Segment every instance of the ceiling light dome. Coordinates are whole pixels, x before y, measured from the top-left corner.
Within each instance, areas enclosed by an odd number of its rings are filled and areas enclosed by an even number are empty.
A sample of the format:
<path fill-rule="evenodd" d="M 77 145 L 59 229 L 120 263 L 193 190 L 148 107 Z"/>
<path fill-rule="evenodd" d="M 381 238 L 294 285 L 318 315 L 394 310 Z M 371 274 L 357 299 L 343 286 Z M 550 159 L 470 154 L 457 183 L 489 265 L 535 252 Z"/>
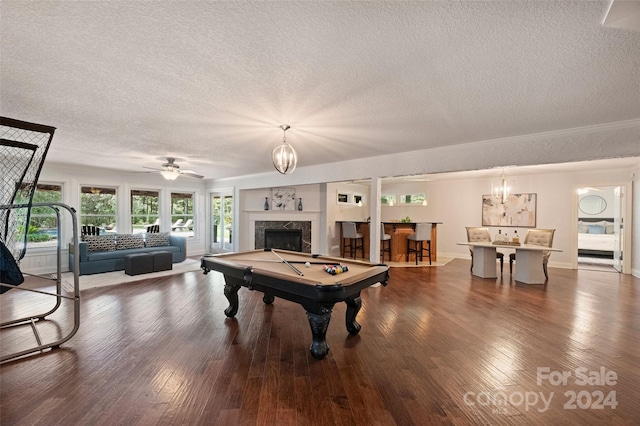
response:
<path fill-rule="evenodd" d="M 286 131 L 291 127 L 287 125 L 281 125 L 280 127 L 283 131 L 283 143 L 275 148 L 272 153 L 272 159 L 274 167 L 282 174 L 290 174 L 295 170 L 297 163 L 297 154 L 293 147 L 286 142 Z"/>
<path fill-rule="evenodd" d="M 173 168 L 165 168 L 167 169 L 161 171 L 160 174 L 167 180 L 176 180 L 180 173 L 177 169 Z"/>

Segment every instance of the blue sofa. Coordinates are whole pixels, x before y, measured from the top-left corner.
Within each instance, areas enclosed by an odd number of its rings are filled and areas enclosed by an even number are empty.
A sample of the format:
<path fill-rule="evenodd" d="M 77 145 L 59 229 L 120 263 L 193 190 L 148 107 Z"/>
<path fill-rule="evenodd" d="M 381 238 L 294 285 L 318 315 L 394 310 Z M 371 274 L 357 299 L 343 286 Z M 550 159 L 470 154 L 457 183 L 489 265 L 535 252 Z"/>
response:
<path fill-rule="evenodd" d="M 174 264 L 186 260 L 186 237 L 168 235 L 168 245 L 163 245 L 166 241 L 159 244 L 157 240 L 152 246 L 146 246 L 151 242 L 142 235 L 127 235 L 120 234 L 110 236 L 84 236 L 88 241 L 79 241 L 79 275 L 85 275 L 116 271 L 125 269 L 125 257 L 131 254 L 164 251 L 172 253 L 172 260 Z M 143 238 L 144 247 L 126 248 L 124 244 L 118 249 L 117 241 Z M 73 244 L 69 245 L 69 270 L 74 271 L 75 254 L 73 250 Z M 154 238 L 160 234 L 153 234 Z"/>

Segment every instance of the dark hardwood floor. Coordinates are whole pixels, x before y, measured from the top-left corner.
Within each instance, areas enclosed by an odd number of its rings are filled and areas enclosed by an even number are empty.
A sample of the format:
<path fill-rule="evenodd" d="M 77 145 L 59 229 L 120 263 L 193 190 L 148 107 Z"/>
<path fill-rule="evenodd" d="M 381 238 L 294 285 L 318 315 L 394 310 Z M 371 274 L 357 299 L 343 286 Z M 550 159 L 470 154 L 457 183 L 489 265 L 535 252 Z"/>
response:
<path fill-rule="evenodd" d="M 640 424 L 640 280 L 627 275 L 549 268 L 550 280 L 546 286 L 514 284 L 506 273 L 502 281 L 471 277 L 468 261 L 456 259 L 442 267 L 392 268 L 389 286 L 369 289 L 362 294 L 363 306 L 358 318 L 363 328 L 358 336 L 349 336 L 344 325 L 345 305 L 336 305 L 326 338 L 331 349 L 325 360 L 317 361 L 309 355 L 310 331 L 304 310 L 297 304 L 277 299 L 273 305 L 263 305 L 261 293 L 240 290 L 240 309 L 235 319 L 226 319 L 222 276 L 214 272 L 206 276 L 199 272 L 82 291 L 81 328 L 73 339 L 51 352 L 0 365 L 0 424 L 5 425 L 288 425 L 543 425 L 576 424 L 585 425 Z M 0 297 L 1 319 L 24 312 L 25 292 L 11 290 Z M 27 331 L 2 333 L 3 354 L 35 341 Z M 41 325 L 45 334 L 69 326 L 61 314 Z M 583 374 L 595 381 L 604 368 L 607 383 L 583 384 Z M 571 374 L 564 383 L 552 381 L 565 371 Z M 32 300 L 26 307 L 34 310 L 41 302 Z"/>

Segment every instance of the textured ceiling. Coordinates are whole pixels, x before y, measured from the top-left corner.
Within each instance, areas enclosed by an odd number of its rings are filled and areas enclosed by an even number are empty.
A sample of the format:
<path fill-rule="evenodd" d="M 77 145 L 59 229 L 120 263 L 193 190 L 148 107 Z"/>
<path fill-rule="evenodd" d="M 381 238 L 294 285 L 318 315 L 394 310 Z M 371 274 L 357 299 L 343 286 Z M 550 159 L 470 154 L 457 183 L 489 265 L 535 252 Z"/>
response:
<path fill-rule="evenodd" d="M 299 167 L 343 160 L 539 133 L 640 118 L 640 32 L 602 26 L 610 1 L 302 2 L 78 2 L 32 2 L 3 0 L 0 4 L 0 111 L 1 115 L 58 127 L 48 158 L 51 162 L 76 162 L 131 171 L 161 165 L 160 157 L 173 156 L 183 159 L 180 165 L 212 179 L 271 171 L 270 151 L 282 140 L 281 123 L 292 125 L 286 137 L 299 153 Z"/>

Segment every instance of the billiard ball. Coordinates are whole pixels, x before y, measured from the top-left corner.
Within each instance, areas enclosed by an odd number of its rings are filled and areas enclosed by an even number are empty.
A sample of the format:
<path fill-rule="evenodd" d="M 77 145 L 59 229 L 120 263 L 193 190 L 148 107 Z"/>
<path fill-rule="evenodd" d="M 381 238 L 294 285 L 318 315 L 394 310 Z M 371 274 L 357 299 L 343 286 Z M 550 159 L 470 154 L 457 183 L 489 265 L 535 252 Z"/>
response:
<path fill-rule="evenodd" d="M 310 268 L 311 265 L 310 262 L 306 262 L 305 265 L 306 268 Z"/>

